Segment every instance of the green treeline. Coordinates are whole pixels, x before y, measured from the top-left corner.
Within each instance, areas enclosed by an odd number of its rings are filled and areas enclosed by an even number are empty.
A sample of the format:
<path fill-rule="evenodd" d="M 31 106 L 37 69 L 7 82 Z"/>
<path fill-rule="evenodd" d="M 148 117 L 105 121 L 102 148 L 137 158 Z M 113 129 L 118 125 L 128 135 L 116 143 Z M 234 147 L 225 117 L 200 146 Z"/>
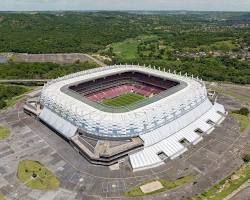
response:
<path fill-rule="evenodd" d="M 81 63 L 77 64 L 69 64 L 65 65 L 50 63 L 14 63 L 10 62 L 5 64 L 0 64 L 0 79 L 50 79 L 59 77 L 68 74 L 93 68 L 97 67 L 97 64 L 90 62 Z"/>
<path fill-rule="evenodd" d="M 0 110 L 4 108 L 8 105 L 8 101 L 12 99 L 12 98 L 20 95 L 28 91 L 28 89 L 27 88 L 22 86 L 6 85 L 0 85 Z"/>
<path fill-rule="evenodd" d="M 6 64 L 0 64 L 0 79 L 50 79 L 59 77 L 68 74 L 97 67 L 97 64 L 90 62 L 81 63 L 77 64 L 71 64 L 63 65 L 51 63 L 13 63 L 11 62 Z M 9 105 L 12 99 L 28 91 L 30 88 L 16 85 L 0 85 L 0 109 L 4 108 Z"/>
<path fill-rule="evenodd" d="M 198 76 L 204 80 L 209 81 L 222 81 L 231 82 L 239 84 L 250 84 L 250 61 L 241 61 L 237 59 L 231 59 L 224 57 L 219 58 L 211 58 L 189 59 L 176 61 L 162 60 L 150 60 L 150 61 L 138 59 L 132 61 L 133 63 L 137 63 L 160 67 L 161 67 L 163 71 L 163 66 L 166 70 L 170 69 L 172 71 L 176 70 L 177 73 L 181 71 L 183 74 L 188 73 L 189 75 L 193 74 L 194 76 Z M 126 61 L 119 60 L 119 63 L 126 63 Z"/>

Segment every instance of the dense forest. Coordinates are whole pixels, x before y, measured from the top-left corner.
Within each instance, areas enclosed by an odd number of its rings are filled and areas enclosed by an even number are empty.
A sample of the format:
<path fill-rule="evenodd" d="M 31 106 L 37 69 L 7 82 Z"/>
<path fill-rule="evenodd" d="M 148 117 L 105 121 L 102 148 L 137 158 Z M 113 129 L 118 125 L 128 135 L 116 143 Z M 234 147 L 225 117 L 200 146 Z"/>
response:
<path fill-rule="evenodd" d="M 227 57 L 222 57 L 220 58 L 208 58 L 194 59 L 190 59 L 175 61 L 153 60 L 147 61 L 143 60 L 139 61 L 139 63 L 153 66 L 154 65 L 158 67 L 165 68 L 166 70 L 170 69 L 172 71 L 176 70 L 176 72 L 188 73 L 189 75 L 193 74 L 194 76 L 198 76 L 204 80 L 209 81 L 222 81 L 235 83 L 240 84 L 250 84 L 250 61 L 240 61 L 237 59 L 230 59 Z M 137 59 L 134 63 L 138 63 Z"/>
<path fill-rule="evenodd" d="M 250 56 L 250 13 L 229 12 L 137 12 L 40 12 L 12 13 L 4 12 L 0 13 L 0 52 L 48 53 L 74 52 L 93 53 L 108 57 L 112 60 L 112 63 L 144 63 L 159 66 L 200 76 L 205 80 L 214 81 L 227 81 L 244 84 L 250 83 L 250 66 L 249 62 Z M 63 66 L 48 63 L 46 64 L 34 64 L 14 63 L 10 63 L 0 65 L 0 78 L 52 78 L 76 71 L 94 67 L 90 64 Z"/>
<path fill-rule="evenodd" d="M 249 33 L 245 30 L 229 28 L 227 24 L 217 20 L 211 20 L 214 14 L 203 13 L 203 15 L 199 13 L 195 14 L 191 13 L 186 15 L 182 14 L 149 14 L 145 15 L 140 13 L 110 12 L 93 12 L 87 13 L 67 12 L 57 13 L 0 13 L 0 52 L 13 52 L 36 53 L 75 52 L 95 52 L 112 43 L 122 41 L 128 38 L 133 38 L 140 35 L 157 35 L 172 44 L 174 48 L 193 47 L 197 45 L 205 44 L 229 38 L 242 36 L 249 38 Z M 237 21 L 242 18 L 230 17 L 226 14 L 231 24 L 234 19 Z"/>
<path fill-rule="evenodd" d="M 48 13 L 29 14 L 11 13 L 0 13 L 0 52 L 48 53 L 58 52 L 94 52 L 113 42 L 121 41 L 124 39 L 137 36 L 139 34 L 148 32 L 143 26 L 146 22 L 146 19 L 137 20 L 137 17 L 132 15 L 111 13 L 69 13 L 58 13 L 54 14 Z"/>

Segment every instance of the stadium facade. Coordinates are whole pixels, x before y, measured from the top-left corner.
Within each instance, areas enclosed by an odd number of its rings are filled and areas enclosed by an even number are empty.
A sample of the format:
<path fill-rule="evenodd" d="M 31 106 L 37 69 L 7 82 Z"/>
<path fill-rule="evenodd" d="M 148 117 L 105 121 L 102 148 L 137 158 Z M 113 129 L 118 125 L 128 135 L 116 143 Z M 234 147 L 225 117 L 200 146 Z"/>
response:
<path fill-rule="evenodd" d="M 110 165 L 118 162 L 124 158 L 128 158 L 134 171 L 156 167 L 163 164 L 169 159 L 174 159 L 186 151 L 189 145 L 195 145 L 203 139 L 203 135 L 210 134 L 213 130 L 216 124 L 220 124 L 224 120 L 226 112 L 223 106 L 209 99 L 205 84 L 202 80 L 173 72 L 143 66 L 133 65 L 116 65 L 105 67 L 97 68 L 68 75 L 51 81 L 46 84 L 41 92 L 40 101 L 43 109 L 39 115 L 40 120 L 48 125 L 64 137 L 86 158 L 91 162 L 95 164 Z M 115 98 L 128 93 L 133 93 L 142 96 L 141 100 L 135 101 L 137 97 L 131 97 L 131 99 L 117 101 L 114 105 L 105 103 L 105 101 Z"/>

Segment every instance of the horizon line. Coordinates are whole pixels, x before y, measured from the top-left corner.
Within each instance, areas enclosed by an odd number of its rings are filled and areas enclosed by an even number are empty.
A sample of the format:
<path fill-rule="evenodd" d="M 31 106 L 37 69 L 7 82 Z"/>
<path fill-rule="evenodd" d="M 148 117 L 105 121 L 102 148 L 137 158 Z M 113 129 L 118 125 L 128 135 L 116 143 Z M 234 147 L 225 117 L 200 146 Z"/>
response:
<path fill-rule="evenodd" d="M 130 11 L 136 12 L 134 11 L 141 12 L 248 12 L 246 13 L 250 12 L 250 9 L 249 11 L 243 10 L 190 10 L 181 10 L 183 9 L 177 10 L 170 10 L 172 9 L 166 10 L 160 10 L 154 9 L 156 10 L 152 10 L 144 9 L 146 10 L 136 9 L 129 9 L 124 10 L 120 9 L 88 9 L 84 10 L 68 9 L 56 9 L 54 10 L 0 10 L 0 12 L 103 12 L 101 11 L 110 12 L 114 11 L 119 12 L 132 12 Z"/>

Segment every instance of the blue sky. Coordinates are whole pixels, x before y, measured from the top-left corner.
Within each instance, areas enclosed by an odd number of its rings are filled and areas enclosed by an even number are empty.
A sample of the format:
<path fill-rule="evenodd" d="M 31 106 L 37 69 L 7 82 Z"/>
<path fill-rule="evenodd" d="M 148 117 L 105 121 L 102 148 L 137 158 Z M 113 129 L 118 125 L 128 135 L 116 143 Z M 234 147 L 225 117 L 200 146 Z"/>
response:
<path fill-rule="evenodd" d="M 204 11 L 210 10 L 233 11 L 250 11 L 250 0 L 0 0 L 0 11 L 7 11 L 48 10 L 206 10 Z"/>

